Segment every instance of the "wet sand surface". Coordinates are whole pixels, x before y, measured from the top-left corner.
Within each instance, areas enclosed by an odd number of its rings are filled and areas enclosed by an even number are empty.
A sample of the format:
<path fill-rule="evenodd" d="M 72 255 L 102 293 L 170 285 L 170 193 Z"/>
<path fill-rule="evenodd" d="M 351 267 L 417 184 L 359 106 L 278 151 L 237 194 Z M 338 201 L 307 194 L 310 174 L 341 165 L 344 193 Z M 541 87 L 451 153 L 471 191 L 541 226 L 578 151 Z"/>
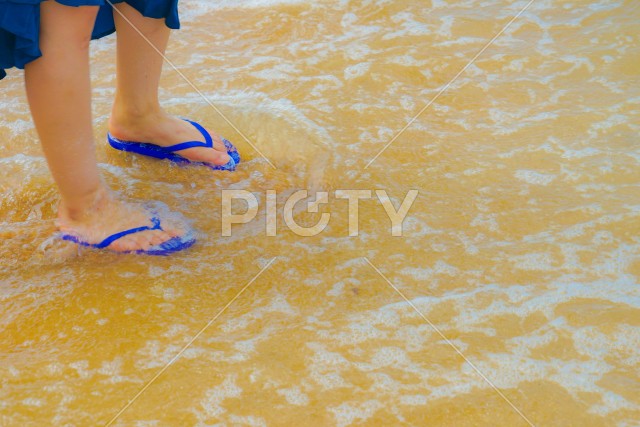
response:
<path fill-rule="evenodd" d="M 219 1 L 181 1 L 183 29 L 173 34 L 167 57 L 246 138 L 239 134 L 168 64 L 165 69 L 160 97 L 170 112 L 197 120 L 236 143 L 245 160 L 234 173 L 180 167 L 111 150 L 104 141 L 115 79 L 114 36 L 92 44 L 95 125 L 99 162 L 107 180 L 124 198 L 159 201 L 190 219 L 199 239 L 195 247 L 170 257 L 123 256 L 76 248 L 51 239 L 58 200 L 28 112 L 21 72 L 13 69 L 0 85 L 0 420 L 0 426 L 210 426 L 214 425 L 279 426 L 633 426 L 640 420 L 640 288 L 640 151 L 637 140 L 640 127 L 640 7 L 634 1 L 534 2 L 494 42 L 486 46 L 525 5 L 526 1 Z M 390 221 L 377 197 L 360 201 L 359 236 L 349 237 L 347 200 L 335 198 L 335 189 L 385 190 L 397 206 L 411 188 L 420 192 L 405 220 L 403 237 L 392 237 Z M 331 200 L 316 213 L 296 212 L 299 224 L 314 225 L 324 211 L 332 214 L 329 226 L 315 237 L 301 237 L 286 227 L 281 214 L 288 195 L 305 188 L 327 189 Z M 253 222 L 233 226 L 231 237 L 221 236 L 221 189 L 247 189 L 258 197 L 258 216 Z M 278 235 L 266 236 L 266 190 L 278 192 Z M 371 164 L 371 160 L 428 104 L 427 109 Z"/>

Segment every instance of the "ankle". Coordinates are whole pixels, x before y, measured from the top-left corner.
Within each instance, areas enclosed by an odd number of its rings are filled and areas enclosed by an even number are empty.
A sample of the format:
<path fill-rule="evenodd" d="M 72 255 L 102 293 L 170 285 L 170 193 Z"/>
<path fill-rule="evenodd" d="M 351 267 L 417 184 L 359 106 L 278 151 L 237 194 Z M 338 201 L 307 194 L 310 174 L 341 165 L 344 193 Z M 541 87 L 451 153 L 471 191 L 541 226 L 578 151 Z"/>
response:
<path fill-rule="evenodd" d="M 73 199 L 64 199 L 59 203 L 58 214 L 59 219 L 69 221 L 80 221 L 85 218 L 91 213 L 101 210 L 113 198 L 108 188 L 101 186 L 95 190 L 91 191 L 86 194 L 73 197 Z"/>
<path fill-rule="evenodd" d="M 146 103 L 125 101 L 117 97 L 113 105 L 110 120 L 110 125 L 115 125 L 126 126 L 148 120 L 153 120 L 162 114 L 162 110 L 158 101 L 154 100 Z"/>

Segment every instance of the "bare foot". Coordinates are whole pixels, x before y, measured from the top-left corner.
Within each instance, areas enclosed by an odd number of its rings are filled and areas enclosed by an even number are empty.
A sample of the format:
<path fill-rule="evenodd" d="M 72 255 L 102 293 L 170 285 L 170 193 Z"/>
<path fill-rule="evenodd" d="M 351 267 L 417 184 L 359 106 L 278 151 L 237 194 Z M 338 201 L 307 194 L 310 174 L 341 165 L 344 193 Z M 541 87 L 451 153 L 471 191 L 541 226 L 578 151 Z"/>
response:
<path fill-rule="evenodd" d="M 115 107 L 109 122 L 109 131 L 115 138 L 126 141 L 146 142 L 165 147 L 188 141 L 204 141 L 203 135 L 190 123 L 160 110 L 147 114 L 137 116 L 129 113 L 119 113 Z M 212 132 L 213 148 L 199 147 L 186 149 L 179 152 L 180 156 L 196 162 L 202 162 L 214 165 L 226 165 L 230 159 L 220 136 Z"/>
<path fill-rule="evenodd" d="M 60 231 L 73 236 L 84 242 L 91 244 L 98 244 L 111 235 L 126 230 L 146 226 L 153 226 L 150 220 L 151 214 L 140 205 L 126 203 L 117 199 L 105 189 L 100 189 L 98 193 L 92 196 L 93 201 L 82 211 L 71 211 L 62 202 L 59 208 L 57 225 Z M 112 251 L 119 252 L 145 251 L 154 246 L 159 245 L 175 237 L 183 235 L 185 231 L 183 227 L 167 218 L 162 218 L 162 230 L 147 230 L 125 236 L 111 243 L 107 248 Z"/>

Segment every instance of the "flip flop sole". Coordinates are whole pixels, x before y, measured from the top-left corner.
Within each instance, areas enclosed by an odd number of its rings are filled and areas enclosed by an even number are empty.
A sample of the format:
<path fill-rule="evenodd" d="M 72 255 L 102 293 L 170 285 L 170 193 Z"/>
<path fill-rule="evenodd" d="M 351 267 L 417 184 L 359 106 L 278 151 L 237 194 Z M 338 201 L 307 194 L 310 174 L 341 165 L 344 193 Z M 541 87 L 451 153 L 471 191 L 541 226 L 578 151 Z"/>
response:
<path fill-rule="evenodd" d="M 185 165 L 202 165 L 210 168 L 213 170 L 217 170 L 234 171 L 236 167 L 236 163 L 233 156 L 230 154 L 230 161 L 224 165 L 213 165 L 201 162 L 195 162 L 185 158 L 174 152 L 165 150 L 156 145 L 148 143 L 125 141 L 120 140 L 108 134 L 108 142 L 112 148 L 121 151 L 134 153 L 162 160 L 168 160 L 175 163 Z"/>
<path fill-rule="evenodd" d="M 206 166 L 214 170 L 219 170 L 234 171 L 241 158 L 235 146 L 229 141 L 223 138 L 222 140 L 230 158 L 228 163 L 224 165 L 214 165 L 206 163 L 192 161 L 176 153 L 185 149 L 198 147 L 213 148 L 213 139 L 207 130 L 198 123 L 184 118 L 183 120 L 193 125 L 202 135 L 205 141 L 189 141 L 177 144 L 167 147 L 162 147 L 154 144 L 142 142 L 121 140 L 108 133 L 107 138 L 109 145 L 117 150 L 134 153 L 158 159 L 166 159 L 179 164 L 189 164 Z"/>
<path fill-rule="evenodd" d="M 187 230 L 184 235 L 174 237 L 158 245 L 153 246 L 145 250 L 125 251 L 121 252 L 115 251 L 110 252 L 126 254 L 130 253 L 163 256 L 171 254 L 188 248 L 196 243 L 196 238 L 192 230 Z M 162 230 L 159 218 L 153 217 L 151 220 L 153 226 L 147 226 L 137 227 L 113 234 L 99 243 L 89 243 L 82 240 L 78 237 L 70 234 L 62 234 L 60 238 L 66 241 L 70 241 L 81 246 L 104 250 L 109 250 L 108 246 L 115 241 L 123 237 L 148 230 Z"/>
<path fill-rule="evenodd" d="M 236 147 L 228 140 L 224 138 L 222 138 L 223 143 L 227 151 L 227 154 L 233 159 L 237 166 L 241 161 L 241 158 L 239 153 Z"/>
<path fill-rule="evenodd" d="M 190 232 L 182 236 L 173 238 L 159 245 L 154 246 L 146 250 L 133 251 L 133 253 L 157 256 L 167 256 L 179 251 L 184 250 L 192 246 L 196 243 L 196 237 Z"/>

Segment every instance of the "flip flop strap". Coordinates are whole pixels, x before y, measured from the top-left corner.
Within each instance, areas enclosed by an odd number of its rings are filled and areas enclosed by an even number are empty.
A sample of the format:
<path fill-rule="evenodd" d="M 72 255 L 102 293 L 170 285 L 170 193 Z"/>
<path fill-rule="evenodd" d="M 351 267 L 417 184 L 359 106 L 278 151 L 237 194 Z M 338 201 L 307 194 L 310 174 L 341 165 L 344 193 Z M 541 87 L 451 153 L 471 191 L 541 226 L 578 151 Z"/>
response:
<path fill-rule="evenodd" d="M 99 249 L 105 248 L 115 241 L 123 237 L 140 232 L 150 230 L 162 230 L 159 217 L 151 218 L 152 226 L 143 226 L 119 232 L 108 237 L 101 242 L 97 244 L 93 244 L 89 246 Z"/>
<path fill-rule="evenodd" d="M 206 129 L 199 124 L 190 120 L 184 119 L 186 121 L 190 123 L 201 133 L 205 140 L 205 142 L 199 141 L 189 141 L 162 148 L 165 151 L 174 152 L 184 150 L 190 148 L 198 147 L 213 148 L 213 140 L 210 134 L 206 130 Z"/>

